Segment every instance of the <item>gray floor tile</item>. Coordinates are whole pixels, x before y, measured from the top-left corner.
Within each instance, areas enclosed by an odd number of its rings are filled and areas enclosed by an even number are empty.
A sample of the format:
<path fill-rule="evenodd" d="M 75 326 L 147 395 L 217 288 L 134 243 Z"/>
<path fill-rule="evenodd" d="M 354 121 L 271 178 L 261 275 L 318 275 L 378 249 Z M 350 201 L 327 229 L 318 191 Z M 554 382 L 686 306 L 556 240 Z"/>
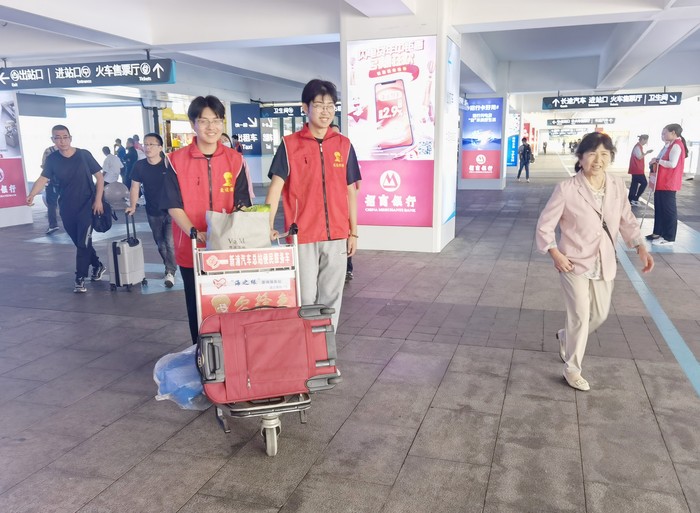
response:
<path fill-rule="evenodd" d="M 13 378 L 8 378 L 0 376 L 0 403 L 14 399 L 29 391 L 42 385 L 42 381 L 29 380 Z"/>
<path fill-rule="evenodd" d="M 323 448 L 314 443 L 302 440 L 285 439 L 283 435 L 280 439 L 279 451 L 275 457 L 268 457 L 265 453 L 264 444 L 261 437 L 255 437 L 220 469 L 199 491 L 203 494 L 280 508 L 297 487 L 321 453 Z"/>
<path fill-rule="evenodd" d="M 397 476 L 417 430 L 380 424 L 374 425 L 349 420 L 343 426 L 325 450 L 311 470 L 312 474 L 330 475 L 354 480 L 358 480 L 385 485 L 392 485 Z"/>
<path fill-rule="evenodd" d="M 44 467 L 74 447 L 81 441 L 77 438 L 57 435 L 36 430 L 25 430 L 20 433 L 0 438 L 0 490 L 0 494 Z"/>
<path fill-rule="evenodd" d="M 0 511 L 8 513 L 67 512 L 75 512 L 113 483 L 111 479 L 74 475 L 70 473 L 55 470 L 45 469 L 37 472 L 0 496 Z"/>
<path fill-rule="evenodd" d="M 461 462 L 438 460 L 409 456 L 403 466 L 382 513 L 419 513 L 431 511 L 438 511 L 442 513 L 481 513 L 485 497 L 489 471 L 489 467 L 472 465 Z"/>
<path fill-rule="evenodd" d="M 684 494 L 690 509 L 691 513 L 700 513 L 700 463 L 696 463 L 692 465 L 676 464 L 675 466 L 681 485 Z"/>
<path fill-rule="evenodd" d="M 576 406 L 574 403 L 543 398 L 514 395 L 507 395 L 504 403 L 498 435 L 499 441 L 516 444 L 531 448 L 544 447 L 556 447 L 573 450 L 579 450 L 579 437 Z"/>
<path fill-rule="evenodd" d="M 247 502 L 239 502 L 226 498 L 216 497 L 200 494 L 195 494 L 177 513 L 278 513 L 278 508 L 255 504 Z"/>
<path fill-rule="evenodd" d="M 451 358 L 432 355 L 424 355 L 406 352 L 398 352 L 385 367 L 377 380 L 384 382 L 402 383 L 422 386 L 429 389 L 433 389 L 437 387 L 442 379 L 449 364 Z"/>
<path fill-rule="evenodd" d="M 390 381 L 376 381 L 358 405 L 349 418 L 354 421 L 370 424 L 376 423 L 417 429 L 421 423 L 436 392 L 436 388 L 423 385 L 419 385 Z"/>
<path fill-rule="evenodd" d="M 584 512 L 584 498 L 583 477 L 581 472 L 580 453 L 576 450 L 565 449 L 556 447 L 544 447 L 532 448 L 511 443 L 499 443 L 496 448 L 486 499 L 487 511 L 499 511 L 488 507 L 491 502 L 507 505 L 517 511 L 539 511 Z"/>
<path fill-rule="evenodd" d="M 507 377 L 509 373 L 512 356 L 512 351 L 507 349 L 465 346 L 463 345 L 458 347 L 450 363 L 448 371 L 481 374 L 491 374 L 495 376 Z"/>
<path fill-rule="evenodd" d="M 660 512 L 669 513 L 690 513 L 687 504 L 682 494 L 672 495 L 653 491 L 594 482 L 586 484 L 587 513 L 606 513 L 610 512 L 621 513 L 656 513 Z"/>
<path fill-rule="evenodd" d="M 338 352 L 339 362 L 350 361 L 365 363 L 386 364 L 398 350 L 403 342 L 402 340 L 386 338 L 366 337 L 357 336 Z"/>
<path fill-rule="evenodd" d="M 179 510 L 214 473 L 222 466 L 222 460 L 190 456 L 184 460 L 180 455 L 163 451 L 156 451 L 151 454 L 80 510 L 80 513 L 101 513 L 105 511 L 126 512 L 134 512 L 141 511 L 169 513 Z"/>
<path fill-rule="evenodd" d="M 680 489 L 674 468 L 655 419 L 651 417 L 645 419 L 634 419 L 629 422 L 606 423 L 594 426 L 580 425 L 581 450 L 586 480 L 610 484 L 617 484 L 674 494 L 680 493 Z"/>
<path fill-rule="evenodd" d="M 451 410 L 436 408 L 430 408 L 418 432 L 409 454 L 412 456 L 469 463 L 476 465 L 491 466 L 499 421 L 499 416 L 466 410 Z"/>
<path fill-rule="evenodd" d="M 0 437 L 4 437 L 12 435 L 22 431 L 40 420 L 52 415 L 61 409 L 56 406 L 39 406 L 24 402 L 20 400 L 10 400 L 2 404 L 2 415 L 0 415 Z"/>
<path fill-rule="evenodd" d="M 314 513 L 327 511 L 337 513 L 379 513 L 382 509 L 390 490 L 388 486 L 328 476 L 307 476 L 299 485 L 279 513 Z"/>
<path fill-rule="evenodd" d="M 338 366 L 341 370 L 343 381 L 332 389 L 325 393 L 332 395 L 346 395 L 352 397 L 361 398 L 373 384 L 385 365 L 377 364 L 338 360 Z"/>
<path fill-rule="evenodd" d="M 435 408 L 458 409 L 465 408 L 476 411 L 500 415 L 506 390 L 506 378 L 485 374 L 469 374 L 454 372 L 447 372 L 439 387 L 432 404 Z"/>
<path fill-rule="evenodd" d="M 311 396 L 312 401 L 310 409 L 306 410 L 307 423 L 302 424 L 298 414 L 294 413 L 281 416 L 284 437 L 307 440 L 325 444 L 330 441 L 350 415 L 359 402 L 359 398 L 342 395 L 333 395 L 326 393 L 318 393 Z"/>
<path fill-rule="evenodd" d="M 656 417 L 671 458 L 674 463 L 700 464 L 700 416 L 695 416 L 689 413 L 684 413 L 671 410 L 662 410 L 656 410 Z"/>
<path fill-rule="evenodd" d="M 73 370 L 83 367 L 87 364 L 103 355 L 101 352 L 78 350 L 64 349 L 34 360 L 4 374 L 5 377 L 12 377 L 22 379 L 29 379 L 40 380 L 48 382 Z"/>

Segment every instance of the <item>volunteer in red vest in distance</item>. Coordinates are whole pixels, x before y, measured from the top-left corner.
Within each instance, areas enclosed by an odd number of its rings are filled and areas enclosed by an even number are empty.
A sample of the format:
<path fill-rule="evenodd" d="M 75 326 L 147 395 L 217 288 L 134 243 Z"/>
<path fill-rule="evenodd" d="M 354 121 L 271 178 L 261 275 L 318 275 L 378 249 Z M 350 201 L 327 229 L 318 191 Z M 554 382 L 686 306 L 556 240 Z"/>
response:
<path fill-rule="evenodd" d="M 642 195 L 648 184 L 645 174 L 645 167 L 644 156 L 652 152 L 653 150 L 644 151 L 644 146 L 647 144 L 649 137 L 646 133 L 638 136 L 638 141 L 635 145 L 631 154 L 628 173 L 632 176 L 628 197 L 629 202 L 633 206 L 639 206 L 639 199 Z"/>
<path fill-rule="evenodd" d="M 677 229 L 677 217 L 676 194 L 681 188 L 684 169 L 684 162 L 688 155 L 688 148 L 685 140 L 682 136 L 682 127 L 678 124 L 670 124 L 662 129 L 662 140 L 666 143 L 657 158 L 652 159 L 651 164 L 658 164 L 654 197 L 654 206 L 655 212 L 653 233 L 646 237 L 653 245 L 666 246 L 672 246 L 675 241 Z"/>
<path fill-rule="evenodd" d="M 191 144 L 171 154 L 169 158 L 172 168 L 166 163 L 167 169 L 163 185 L 163 192 L 160 208 L 167 209 L 174 222 L 173 235 L 176 259 L 183 281 L 190 331 L 193 344 L 197 341 L 198 331 L 192 250 L 190 236 L 191 230 L 196 228 L 198 241 L 202 247 L 206 240 L 206 210 L 230 213 L 236 208 L 251 205 L 243 157 L 238 152 L 221 144 L 220 140 L 224 125 L 225 107 L 218 98 L 211 96 L 194 98 L 188 109 L 188 117 L 196 135 Z"/>
<path fill-rule="evenodd" d="M 321 304 L 334 308 L 333 325 L 337 330 L 346 271 L 347 258 L 355 253 L 357 245 L 357 190 L 354 184 L 361 179 L 359 166 L 355 152 L 348 138 L 329 128 L 334 120 L 337 97 L 336 86 L 330 82 L 316 79 L 306 84 L 302 92 L 302 110 L 308 117 L 308 123 L 299 131 L 284 138 L 274 158 L 268 175 L 272 180 L 265 202 L 271 206 L 270 220 L 271 236 L 275 239 L 274 220 L 281 195 L 285 217 L 285 230 L 294 222 L 298 227 L 300 286 L 302 305 Z"/>

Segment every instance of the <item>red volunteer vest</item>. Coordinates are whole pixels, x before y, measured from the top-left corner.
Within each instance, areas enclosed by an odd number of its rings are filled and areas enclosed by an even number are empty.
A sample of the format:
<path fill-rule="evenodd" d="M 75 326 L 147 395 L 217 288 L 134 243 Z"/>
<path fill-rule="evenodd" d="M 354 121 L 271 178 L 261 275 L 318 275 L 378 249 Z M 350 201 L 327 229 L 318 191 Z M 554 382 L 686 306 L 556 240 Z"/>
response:
<path fill-rule="evenodd" d="M 644 153 L 643 146 L 639 143 L 635 144 L 635 148 L 639 148 L 642 155 L 642 158 L 636 158 L 633 150 L 630 158 L 629 169 L 628 173 L 634 175 L 644 175 Z"/>
<path fill-rule="evenodd" d="M 229 213 L 233 211 L 235 204 L 234 192 L 235 184 L 243 164 L 243 158 L 238 152 L 219 143 L 213 156 L 208 160 L 197 147 L 196 136 L 190 145 L 171 154 L 169 158 L 176 173 L 184 207 L 184 211 L 197 230 L 207 232 L 206 210 Z M 177 265 L 193 268 L 193 260 L 190 236 L 184 232 L 174 221 L 172 226 Z"/>
<path fill-rule="evenodd" d="M 329 129 L 321 145 L 316 141 L 306 124 L 302 130 L 283 138 L 289 166 L 289 173 L 282 194 L 285 217 L 285 231 L 293 221 L 299 228 L 298 243 L 310 243 L 330 240 L 347 239 L 349 234 L 349 218 L 347 180 L 347 163 L 351 145 L 348 138 Z"/>
<path fill-rule="evenodd" d="M 681 152 L 681 154 L 677 164 L 674 168 L 670 168 L 659 165 L 658 168 L 656 186 L 656 190 L 663 191 L 677 191 L 681 190 L 683 172 L 684 168 L 684 163 L 686 155 L 682 140 L 678 137 L 668 147 L 661 160 L 668 160 L 670 152 L 674 145 L 679 145 Z"/>

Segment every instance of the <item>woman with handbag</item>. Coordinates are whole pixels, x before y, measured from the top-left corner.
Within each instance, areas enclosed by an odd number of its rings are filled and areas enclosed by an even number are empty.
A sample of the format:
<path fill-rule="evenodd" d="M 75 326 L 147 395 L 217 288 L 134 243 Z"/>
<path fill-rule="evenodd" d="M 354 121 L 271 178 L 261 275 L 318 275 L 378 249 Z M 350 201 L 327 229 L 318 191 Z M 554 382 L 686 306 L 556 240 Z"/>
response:
<path fill-rule="evenodd" d="M 630 249 L 635 247 L 645 273 L 653 270 L 654 262 L 643 241 L 637 221 L 631 211 L 624 180 L 605 173 L 615 156 L 615 149 L 609 135 L 595 132 L 584 136 L 576 150 L 576 175 L 558 184 L 539 218 L 536 233 L 537 248 L 543 253 L 549 253 L 559 274 L 566 305 L 566 325 L 555 334 L 560 344 L 560 356 L 564 363 L 564 377 L 569 386 L 582 391 L 590 390 L 589 382 L 582 376 L 582 363 L 589 335 L 605 321 L 610 309 L 614 280 L 617 270 L 615 242 L 619 233 Z M 558 225 L 561 235 L 556 241 L 555 231 Z"/>

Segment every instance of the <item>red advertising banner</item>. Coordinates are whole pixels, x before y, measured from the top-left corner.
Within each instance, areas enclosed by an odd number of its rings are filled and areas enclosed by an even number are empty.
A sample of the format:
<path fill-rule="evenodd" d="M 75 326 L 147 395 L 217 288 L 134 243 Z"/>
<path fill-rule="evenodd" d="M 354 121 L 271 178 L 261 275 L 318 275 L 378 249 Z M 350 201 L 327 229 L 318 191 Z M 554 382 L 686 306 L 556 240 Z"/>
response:
<path fill-rule="evenodd" d="M 390 161 L 380 160 L 378 161 L 360 161 L 363 179 L 358 201 L 358 223 L 362 225 L 431 227 L 433 219 L 433 182 L 434 160 L 398 160 Z"/>
<path fill-rule="evenodd" d="M 472 179 L 477 178 L 485 179 L 500 178 L 501 164 L 501 150 L 471 150 L 463 152 L 462 159 L 462 178 L 468 178 Z"/>
<path fill-rule="evenodd" d="M 26 205 L 26 199 L 27 195 L 22 163 L 22 158 L 0 158 L 0 208 L 14 207 L 19 206 Z"/>
<path fill-rule="evenodd" d="M 208 251 L 203 251 L 201 255 L 201 269 L 205 272 L 225 272 L 249 270 L 261 270 L 284 267 L 291 268 L 294 260 L 292 247 L 285 246 L 274 247 L 259 249 Z"/>

